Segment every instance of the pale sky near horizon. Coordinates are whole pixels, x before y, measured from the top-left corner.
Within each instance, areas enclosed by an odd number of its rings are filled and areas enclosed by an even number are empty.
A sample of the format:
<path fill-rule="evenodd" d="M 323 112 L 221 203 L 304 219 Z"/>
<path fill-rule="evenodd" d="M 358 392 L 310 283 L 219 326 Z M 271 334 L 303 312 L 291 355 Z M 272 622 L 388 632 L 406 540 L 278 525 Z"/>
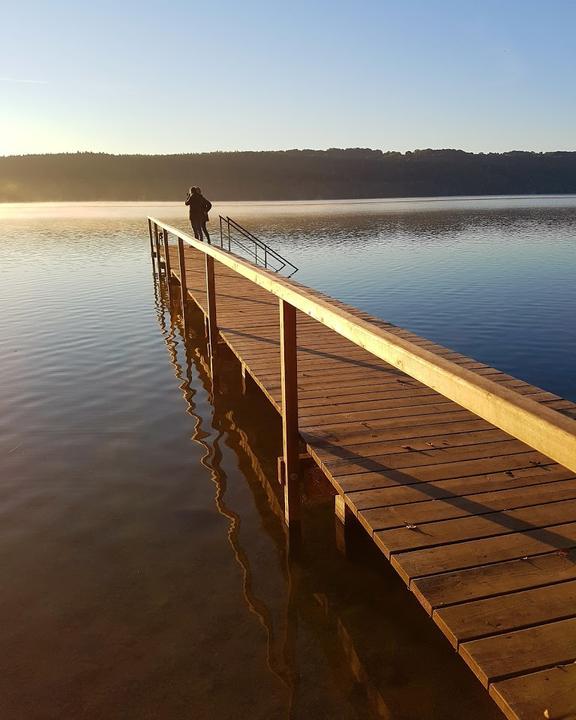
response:
<path fill-rule="evenodd" d="M 121 153 L 165 153 L 302 148 L 367 147 L 404 151 L 419 148 L 459 148 L 476 152 L 517 150 L 576 150 L 576 87 L 573 76 L 576 65 L 576 0 L 317 0 L 282 2 L 271 0 L 167 0 L 163 3 L 128 0 L 88 3 L 76 0 L 3 0 L 0 54 L 0 155 L 88 150 Z"/>

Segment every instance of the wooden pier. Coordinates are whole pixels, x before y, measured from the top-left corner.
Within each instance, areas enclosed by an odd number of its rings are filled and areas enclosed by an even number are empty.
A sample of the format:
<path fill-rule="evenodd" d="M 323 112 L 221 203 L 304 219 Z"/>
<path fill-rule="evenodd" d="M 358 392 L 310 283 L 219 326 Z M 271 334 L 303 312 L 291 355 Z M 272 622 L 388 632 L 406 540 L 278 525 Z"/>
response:
<path fill-rule="evenodd" d="M 181 299 L 185 324 L 189 298 L 205 313 L 211 361 L 224 341 L 240 362 L 243 376 L 250 376 L 282 416 L 284 455 L 282 461 L 286 523 L 297 534 L 300 517 L 300 457 L 303 446 L 336 489 L 335 513 L 344 524 L 355 516 L 507 717 L 524 720 L 576 718 L 576 405 L 501 372 L 343 304 L 212 245 L 201 243 L 174 227 L 149 218 L 151 251 L 157 273 L 167 281 L 168 293 Z"/>

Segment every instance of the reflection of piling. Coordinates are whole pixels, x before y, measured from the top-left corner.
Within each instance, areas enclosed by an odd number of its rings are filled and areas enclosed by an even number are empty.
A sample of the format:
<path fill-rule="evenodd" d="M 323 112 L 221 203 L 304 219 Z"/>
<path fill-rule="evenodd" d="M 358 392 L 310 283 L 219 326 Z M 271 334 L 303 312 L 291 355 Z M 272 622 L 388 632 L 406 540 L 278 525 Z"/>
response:
<path fill-rule="evenodd" d="M 353 639 L 343 620 L 331 610 L 327 596 L 316 593 L 315 598 L 325 616 L 325 620 L 335 627 L 343 657 L 352 676 L 356 682 L 362 686 L 365 691 L 367 703 L 374 715 L 382 720 L 390 720 L 394 717 L 389 704 L 372 680 L 355 647 Z"/>

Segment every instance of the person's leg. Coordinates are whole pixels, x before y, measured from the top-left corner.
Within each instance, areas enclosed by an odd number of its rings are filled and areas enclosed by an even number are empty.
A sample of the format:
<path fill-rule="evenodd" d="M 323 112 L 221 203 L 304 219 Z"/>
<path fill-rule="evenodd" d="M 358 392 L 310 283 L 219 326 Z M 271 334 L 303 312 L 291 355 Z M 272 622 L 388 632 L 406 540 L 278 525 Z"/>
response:
<path fill-rule="evenodd" d="M 190 222 L 193 232 L 195 238 L 198 239 L 197 228 L 192 219 L 193 218 L 190 218 Z"/>
<path fill-rule="evenodd" d="M 209 233 L 207 229 L 206 221 L 203 222 L 202 228 L 207 241 L 209 243 L 211 242 Z"/>
<path fill-rule="evenodd" d="M 201 229 L 200 225 L 196 223 L 197 224 L 193 224 L 193 230 L 194 236 L 196 239 L 201 241 L 202 239 Z"/>

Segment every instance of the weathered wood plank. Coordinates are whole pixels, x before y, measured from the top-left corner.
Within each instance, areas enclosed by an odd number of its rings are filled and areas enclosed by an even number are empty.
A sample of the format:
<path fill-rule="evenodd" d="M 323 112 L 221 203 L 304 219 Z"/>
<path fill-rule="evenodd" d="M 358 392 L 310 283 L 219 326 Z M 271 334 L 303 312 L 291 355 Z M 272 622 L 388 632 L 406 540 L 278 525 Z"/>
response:
<path fill-rule="evenodd" d="M 435 621 L 455 647 L 460 643 L 486 636 L 499 634 L 576 616 L 576 580 L 550 585 L 485 599 L 474 601 L 436 610 L 433 616 Z"/>
<path fill-rule="evenodd" d="M 576 716 L 576 664 L 569 664 L 497 682 L 490 686 L 490 695 L 496 702 L 509 720 L 573 720 Z"/>
<path fill-rule="evenodd" d="M 413 580 L 411 584 L 412 591 L 429 614 L 436 608 L 483 598 L 491 598 L 526 589 L 546 586 L 550 587 L 558 582 L 576 580 L 576 551 L 555 551 L 538 556 L 533 556 L 451 572 L 446 572 Z"/>
<path fill-rule="evenodd" d="M 472 540 L 451 545 L 422 549 L 392 555 L 392 564 L 407 583 L 414 578 L 462 569 L 469 568 L 561 550 L 569 550 L 576 547 L 576 522 L 551 527 L 499 536 Z"/>
<path fill-rule="evenodd" d="M 470 494 L 508 490 L 521 487 L 528 489 L 529 486 L 569 479 L 575 476 L 572 472 L 557 465 L 553 465 L 536 468 L 532 465 L 515 470 L 432 482 L 412 482 L 410 477 L 403 483 L 390 478 L 387 485 L 371 489 L 348 493 L 355 506 L 359 510 L 386 505 L 398 505 L 463 496 Z"/>
<path fill-rule="evenodd" d="M 459 648 L 459 652 L 471 669 L 485 686 L 499 679 L 531 672 L 576 661 L 576 617 L 509 633 L 463 643 Z"/>
<path fill-rule="evenodd" d="M 432 481 L 475 476 L 482 472 L 489 474 L 504 472 L 510 472 L 522 469 L 544 467 L 545 460 L 540 453 L 521 453 L 497 457 L 492 457 L 461 461 L 450 463 L 442 463 L 421 467 L 390 468 L 385 461 L 378 467 L 368 459 L 357 462 L 357 472 L 351 473 L 345 468 L 341 475 L 341 469 L 337 468 L 333 476 L 344 489 L 348 492 L 386 486 L 386 484 L 409 484 L 419 481 Z M 393 482 L 383 482 L 384 477 Z"/>
<path fill-rule="evenodd" d="M 499 512 L 471 514 L 467 516 L 435 522 L 429 522 L 374 532 L 375 541 L 388 558 L 393 553 L 402 552 L 419 548 L 430 548 L 482 538 L 492 538 L 513 533 L 533 530 L 546 527 L 552 532 L 554 526 L 569 522 L 576 522 L 576 500 L 570 499 Z M 483 506 L 479 502 L 479 510 Z"/>
<path fill-rule="evenodd" d="M 467 516 L 477 516 L 496 511 L 502 511 L 544 503 L 576 498 L 576 478 L 569 480 L 550 482 L 540 485 L 537 492 L 528 492 L 525 487 L 473 494 L 392 506 L 375 507 L 360 511 L 359 514 L 374 531 L 430 523 Z"/>

